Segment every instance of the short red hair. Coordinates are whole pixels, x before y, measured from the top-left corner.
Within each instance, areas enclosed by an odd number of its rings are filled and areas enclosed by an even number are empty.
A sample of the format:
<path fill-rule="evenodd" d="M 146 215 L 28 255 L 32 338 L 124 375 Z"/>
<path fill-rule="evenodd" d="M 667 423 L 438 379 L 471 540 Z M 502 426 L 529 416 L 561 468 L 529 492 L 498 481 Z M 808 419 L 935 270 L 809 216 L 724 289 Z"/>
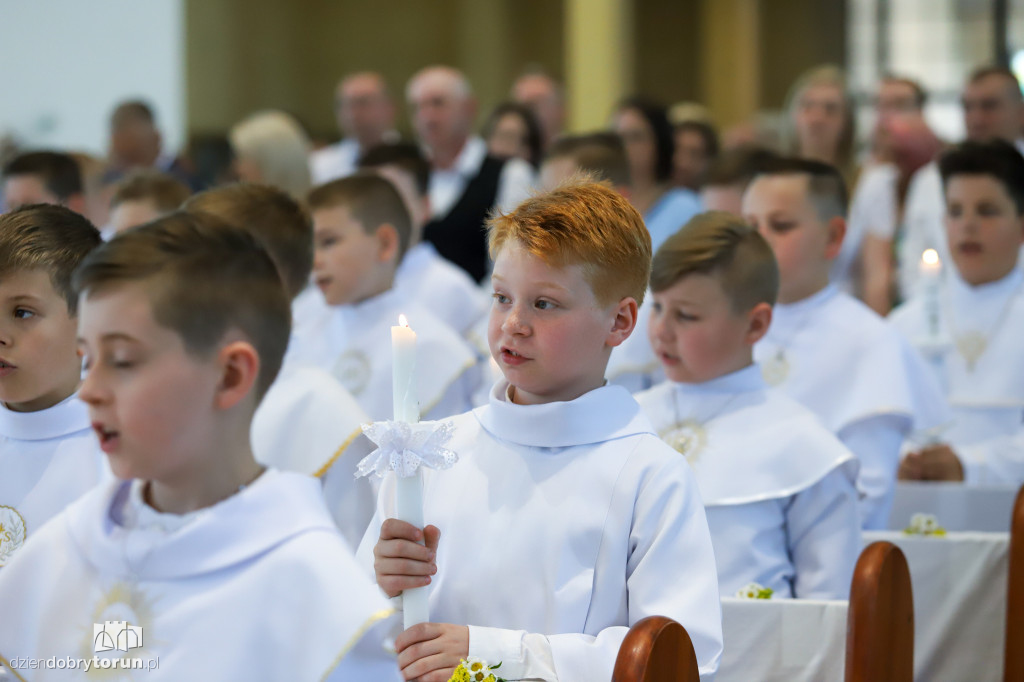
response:
<path fill-rule="evenodd" d="M 552 266 L 580 265 L 600 305 L 609 305 L 630 296 L 642 304 L 651 270 L 652 248 L 650 235 L 640 214 L 622 195 L 612 189 L 608 182 L 600 183 L 586 177 L 572 179 L 551 191 L 527 199 L 511 212 L 493 217 L 488 221 L 490 255 L 493 260 L 507 243 L 514 241 Z"/>

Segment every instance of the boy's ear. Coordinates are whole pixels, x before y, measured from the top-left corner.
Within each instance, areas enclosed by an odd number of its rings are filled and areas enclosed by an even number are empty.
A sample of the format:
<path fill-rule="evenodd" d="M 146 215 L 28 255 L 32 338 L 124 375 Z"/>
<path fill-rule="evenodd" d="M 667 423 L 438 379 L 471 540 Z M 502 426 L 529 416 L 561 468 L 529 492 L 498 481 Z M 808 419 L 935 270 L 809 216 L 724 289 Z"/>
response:
<path fill-rule="evenodd" d="M 834 216 L 827 222 L 827 241 L 825 255 L 829 260 L 833 260 L 839 255 L 846 232 L 846 219 L 840 216 Z"/>
<path fill-rule="evenodd" d="M 638 313 L 638 305 L 635 299 L 631 297 L 625 297 L 615 306 L 614 317 L 611 328 L 605 342 L 608 347 L 615 347 L 623 343 L 631 334 L 636 326 Z"/>
<path fill-rule="evenodd" d="M 744 340 L 747 345 L 753 346 L 765 336 L 769 329 L 771 323 L 773 312 L 772 306 L 767 303 L 763 302 L 758 304 L 748 312 L 748 324 Z"/>
<path fill-rule="evenodd" d="M 378 227 L 375 234 L 378 248 L 378 261 L 384 263 L 396 259 L 399 249 L 400 242 L 398 232 L 395 227 L 388 223 L 385 223 Z"/>
<path fill-rule="evenodd" d="M 215 405 L 218 409 L 226 410 L 235 406 L 251 394 L 259 375 L 260 367 L 259 355 L 250 342 L 239 340 L 225 344 L 219 351 L 217 365 L 220 369 L 221 377 L 215 397 Z"/>

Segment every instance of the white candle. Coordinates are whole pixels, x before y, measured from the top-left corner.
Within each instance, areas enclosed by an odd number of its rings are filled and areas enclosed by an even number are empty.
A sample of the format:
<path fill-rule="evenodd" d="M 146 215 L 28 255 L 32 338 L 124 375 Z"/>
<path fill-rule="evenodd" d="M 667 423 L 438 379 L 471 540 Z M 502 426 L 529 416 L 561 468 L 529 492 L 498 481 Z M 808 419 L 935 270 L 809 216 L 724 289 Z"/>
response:
<path fill-rule="evenodd" d="M 940 297 L 941 263 L 937 251 L 933 249 L 928 249 L 923 252 L 919 268 L 924 301 L 929 341 L 936 341 L 940 335 Z"/>
<path fill-rule="evenodd" d="M 402 314 L 399 320 L 399 326 L 392 326 L 393 404 L 394 420 L 415 423 L 419 422 L 419 408 L 416 390 L 416 335 Z M 418 469 L 415 475 L 408 477 L 396 477 L 396 517 L 420 529 L 424 528 L 421 474 Z M 428 593 L 426 586 L 403 591 L 402 595 L 404 623 L 406 629 L 416 624 L 429 621 Z"/>

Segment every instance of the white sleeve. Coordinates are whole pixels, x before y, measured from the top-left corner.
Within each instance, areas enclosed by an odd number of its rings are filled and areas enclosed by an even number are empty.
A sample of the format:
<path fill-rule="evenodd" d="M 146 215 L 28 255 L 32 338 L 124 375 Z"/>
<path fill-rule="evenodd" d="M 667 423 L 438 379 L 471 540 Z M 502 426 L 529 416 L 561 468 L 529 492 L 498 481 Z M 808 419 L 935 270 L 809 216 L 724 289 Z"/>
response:
<path fill-rule="evenodd" d="M 837 436 L 856 456 L 860 463 L 860 469 L 857 486 L 862 496 L 860 500 L 861 525 L 864 530 L 886 530 L 895 490 L 900 450 L 907 427 L 906 417 L 894 415 L 879 415 L 854 422 L 841 430 Z"/>
<path fill-rule="evenodd" d="M 536 176 L 531 166 L 526 162 L 520 159 L 510 159 L 503 165 L 499 178 L 497 201 L 497 208 L 503 212 L 511 211 L 519 203 L 528 197 L 536 181 Z"/>
<path fill-rule="evenodd" d="M 325 675 L 325 679 L 334 682 L 345 682 L 353 680 L 369 680 L 385 682 L 399 682 L 403 679 L 393 650 L 386 649 L 385 642 L 391 639 L 401 631 L 401 615 L 394 615 L 379 622 L 362 634 L 349 651 L 345 653 L 335 668 Z"/>
<path fill-rule="evenodd" d="M 469 625 L 469 656 L 479 658 L 491 665 L 502 664 L 497 673 L 503 678 L 510 680 L 525 680 L 541 682 L 557 682 L 554 660 L 549 639 L 543 635 L 520 631 Z"/>
<path fill-rule="evenodd" d="M 865 172 L 861 182 L 857 186 L 851 204 L 848 232 L 861 235 L 869 234 L 882 239 L 893 240 L 896 228 L 896 200 L 895 173 L 887 168 L 873 168 Z"/>
<path fill-rule="evenodd" d="M 1015 433 L 991 439 L 967 446 L 952 446 L 962 463 L 966 483 L 978 485 L 1001 484 L 1024 485 L 1024 426 Z"/>
<path fill-rule="evenodd" d="M 849 599 L 849 590 L 855 565 L 861 549 L 860 522 L 857 503 L 857 492 L 851 479 L 852 473 L 842 466 L 829 473 L 815 485 L 794 496 L 786 511 L 790 550 L 796 572 L 794 588 L 795 597 L 801 599 L 844 600 Z"/>

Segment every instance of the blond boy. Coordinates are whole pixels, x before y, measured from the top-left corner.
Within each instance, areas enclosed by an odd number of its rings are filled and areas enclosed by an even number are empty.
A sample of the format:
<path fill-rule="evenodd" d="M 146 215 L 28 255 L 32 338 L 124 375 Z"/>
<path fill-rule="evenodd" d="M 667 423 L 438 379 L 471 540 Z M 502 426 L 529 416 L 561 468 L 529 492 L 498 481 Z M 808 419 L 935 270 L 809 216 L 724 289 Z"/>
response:
<path fill-rule="evenodd" d="M 374 421 L 392 417 L 391 327 L 399 324 L 400 315 L 404 315 L 417 336 L 418 398 L 423 418 L 439 418 L 459 413 L 471 407 L 471 398 L 478 385 L 477 357 L 462 336 L 395 287 L 395 273 L 409 243 L 412 225 L 404 201 L 390 181 L 374 173 L 363 172 L 317 187 L 307 197 L 314 224 L 313 279 L 327 305 L 321 314 L 295 329 L 293 337 L 295 362 L 314 365 L 331 372 L 351 392 Z"/>
<path fill-rule="evenodd" d="M 501 666 L 506 679 L 577 681 L 609 679 L 626 628 L 645 616 L 660 614 L 679 620 L 690 634 L 704 679 L 714 676 L 721 653 L 721 625 L 713 555 L 703 510 L 693 478 L 683 459 L 661 442 L 625 388 L 605 385 L 604 375 L 609 353 L 632 333 L 650 269 L 650 238 L 639 214 L 621 196 L 603 184 L 573 184 L 523 202 L 515 211 L 491 220 L 488 245 L 495 262 L 489 336 L 491 351 L 506 377 L 493 388 L 488 405 L 456 418 L 452 447 L 463 459 L 452 469 L 424 478 L 426 529 L 394 520 L 394 479 L 385 479 L 375 518 L 360 547 L 358 558 L 375 569 L 378 585 L 391 597 L 408 588 L 430 585 L 431 623 L 412 626 L 395 640 L 405 679 L 447 680 L 454 666 L 469 654 Z"/>
<path fill-rule="evenodd" d="M 0 550 L 0 570 L 46 522 L 99 481 L 105 470 L 103 458 L 93 438 L 86 408 L 76 397 L 81 375 L 81 358 L 75 345 L 77 301 L 71 286 L 71 272 L 100 241 L 99 233 L 87 219 L 60 205 L 31 205 L 0 216 L 0 438 Z"/>
<path fill-rule="evenodd" d="M 901 336 L 872 311 L 829 282 L 830 269 L 841 248 L 845 230 L 847 196 L 843 179 L 835 168 L 819 162 L 785 158 L 755 177 L 743 196 L 743 217 L 763 235 L 774 252 L 780 271 L 779 295 L 771 328 L 753 351 L 768 384 L 777 387 L 815 413 L 861 461 L 858 484 L 861 494 L 862 528 L 879 529 L 887 527 L 901 445 L 909 433 L 937 427 L 948 418 L 941 392 L 919 356 Z"/>
<path fill-rule="evenodd" d="M 375 492 L 368 481 L 354 477 L 357 463 L 373 448 L 359 427 L 370 419 L 349 391 L 327 372 L 319 368 L 286 362 L 255 413 L 251 432 L 255 457 L 265 465 L 312 475 L 322 480 L 325 500 L 340 531 L 352 548 L 358 544 L 373 513 Z M 296 300 L 308 283 L 312 265 L 312 225 L 308 213 L 287 193 L 267 185 L 237 183 L 198 194 L 185 203 L 185 210 L 212 215 L 255 236 L 265 248 L 278 269 L 294 310 Z"/>
<path fill-rule="evenodd" d="M 97 438 L 119 481 L 93 490 L 46 525 L 0 576 L 0 661 L 16 672 L 27 661 L 52 658 L 73 661 L 77 670 L 145 667 L 166 679 L 399 679 L 392 658 L 383 652 L 380 641 L 391 624 L 384 602 L 356 566 L 320 498 L 316 481 L 298 474 L 265 469 L 254 460 L 249 442 L 250 421 L 260 398 L 275 378 L 288 337 L 288 303 L 272 260 L 251 236 L 207 216 L 177 213 L 122 235 L 94 251 L 75 273 L 81 308 L 78 333 L 88 372 L 81 391 Z"/>
<path fill-rule="evenodd" d="M 722 596 L 733 596 L 751 582 L 773 590 L 773 598 L 847 599 L 854 566 L 861 548 L 854 456 L 805 408 L 766 385 L 753 358 L 753 347 L 769 330 L 778 284 L 778 269 L 768 243 L 739 217 L 721 211 L 698 215 L 662 245 L 654 256 L 651 281 L 653 303 L 647 333 L 669 380 L 635 396 L 663 439 L 681 453 L 693 467 L 708 517 Z"/>

